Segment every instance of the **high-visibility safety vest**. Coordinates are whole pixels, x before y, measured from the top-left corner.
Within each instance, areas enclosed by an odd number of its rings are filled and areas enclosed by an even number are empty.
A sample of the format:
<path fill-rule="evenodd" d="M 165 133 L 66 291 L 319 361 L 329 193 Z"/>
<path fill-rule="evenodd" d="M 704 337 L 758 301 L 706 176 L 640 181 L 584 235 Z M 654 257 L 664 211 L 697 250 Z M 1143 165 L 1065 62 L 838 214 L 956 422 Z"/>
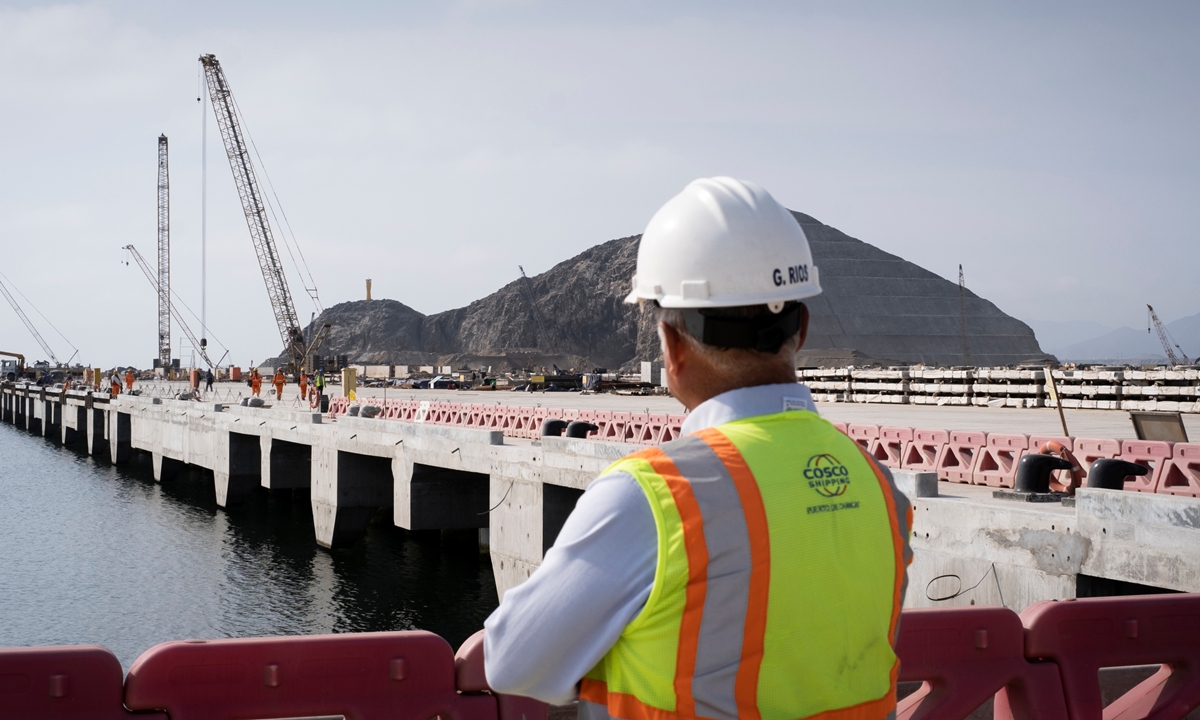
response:
<path fill-rule="evenodd" d="M 898 661 L 893 649 L 906 571 L 905 536 L 912 524 L 910 507 L 858 445 L 813 412 L 791 411 L 733 421 L 627 457 L 608 468 L 632 475 L 646 494 L 657 526 L 658 554 L 653 588 L 644 607 L 580 686 L 581 717 L 635 720 L 687 720 L 694 718 L 773 720 L 876 720 L 894 711 Z"/>

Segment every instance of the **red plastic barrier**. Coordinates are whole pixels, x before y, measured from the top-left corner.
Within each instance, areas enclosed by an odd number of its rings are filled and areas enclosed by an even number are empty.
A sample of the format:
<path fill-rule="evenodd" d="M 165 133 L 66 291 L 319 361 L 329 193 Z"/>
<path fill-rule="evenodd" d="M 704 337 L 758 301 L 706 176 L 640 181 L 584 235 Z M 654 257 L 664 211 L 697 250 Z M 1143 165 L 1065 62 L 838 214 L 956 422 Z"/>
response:
<path fill-rule="evenodd" d="M 594 418 L 590 421 L 597 425 L 598 429 L 595 433 L 589 433 L 589 439 L 602 440 L 606 439 L 609 427 L 612 423 L 612 411 L 595 411 Z"/>
<path fill-rule="evenodd" d="M 541 407 L 533 408 L 531 419 L 530 437 L 535 439 L 540 437 L 543 424 L 547 418 L 551 416 L 551 411 L 547 408 Z"/>
<path fill-rule="evenodd" d="M 505 407 L 497 407 L 495 416 L 497 424 L 495 429 L 501 430 L 504 435 L 516 437 L 516 430 L 519 420 L 519 414 L 515 408 Z"/>
<path fill-rule="evenodd" d="M 648 423 L 649 415 L 645 413 L 631 413 L 629 425 L 625 434 L 625 442 L 637 444 L 645 444 L 642 439 L 644 429 Z"/>
<path fill-rule="evenodd" d="M 335 417 L 346 414 L 350 403 L 349 399 L 344 397 L 335 397 L 330 399 L 329 408 L 329 414 L 331 417 Z"/>
<path fill-rule="evenodd" d="M 1117 457 L 1121 453 L 1120 441 L 1111 439 L 1076 438 L 1073 453 L 1078 461 L 1083 472 L 1082 482 L 1086 486 L 1086 480 L 1092 464 L 1096 459 Z"/>
<path fill-rule="evenodd" d="M 1020 457 L 1029 449 L 1029 437 L 1023 434 L 989 434 L 985 445 L 977 454 L 971 480 L 973 484 L 1005 488 L 1013 488 L 1017 466 Z"/>
<path fill-rule="evenodd" d="M 631 413 L 614 411 L 608 424 L 605 430 L 605 434 L 599 439 L 615 442 L 625 442 L 626 435 L 631 418 Z"/>
<path fill-rule="evenodd" d="M 902 465 L 902 460 L 909 444 L 913 441 L 914 433 L 913 428 L 903 427 L 886 427 L 879 427 L 879 434 L 870 451 L 875 458 L 890 468 L 899 469 Z"/>
<path fill-rule="evenodd" d="M 1161 441 L 1123 440 L 1121 446 L 1121 453 L 1119 459 L 1145 466 L 1151 469 L 1147 475 L 1126 477 L 1125 490 L 1152 493 L 1156 491 L 1166 462 L 1172 455 L 1172 443 Z"/>
<path fill-rule="evenodd" d="M 1164 465 L 1157 489 L 1159 493 L 1183 496 L 1200 497 L 1200 444 L 1188 443 L 1176 443 L 1173 447 L 1172 458 Z"/>
<path fill-rule="evenodd" d="M 686 419 L 687 415 L 668 415 L 666 425 L 664 426 L 661 438 L 661 443 L 667 443 L 682 437 L 682 427 L 683 423 Z"/>
<path fill-rule="evenodd" d="M 1109 720 L 1181 718 L 1200 704 L 1200 594 L 1099 598 L 1034 603 L 1020 614 L 1026 630 L 1025 656 L 1051 661 L 1058 665 L 1070 718 L 1079 720 L 1104 717 Z M 1098 677 L 1100 668 L 1161 664 L 1161 670 L 1104 708 Z"/>
<path fill-rule="evenodd" d="M 134 716 L 123 705 L 123 672 L 119 661 L 109 650 L 98 646 L 49 646 L 44 647 L 0 648 L 0 717 L 28 720 L 52 719 L 59 720 L 128 720 Z M 135 716 L 151 720 L 165 720 L 165 715 L 156 714 Z"/>
<path fill-rule="evenodd" d="M 902 459 L 901 469 L 925 472 L 937 472 L 940 461 L 949 441 L 949 431 L 935 429 L 914 429 L 913 434 L 913 440 L 908 446 Z"/>
<path fill-rule="evenodd" d="M 456 684 L 460 692 L 466 693 L 493 692 L 488 685 L 484 669 L 484 631 L 481 630 L 464 642 L 455 655 L 455 674 Z M 531 698 L 516 696 L 496 694 L 499 720 L 546 720 L 548 709 L 547 705 Z"/>
<path fill-rule="evenodd" d="M 385 416 L 387 419 L 396 420 L 400 419 L 402 412 L 401 400 L 387 400 L 384 402 L 385 408 Z"/>
<path fill-rule="evenodd" d="M 645 422 L 637 438 L 634 442 L 647 445 L 657 445 L 663 442 L 663 435 L 668 423 L 668 415 L 664 413 L 662 414 L 653 413 L 648 415 Z"/>
<path fill-rule="evenodd" d="M 534 413 L 535 409 L 531 407 L 522 407 L 516 409 L 517 416 L 515 428 L 516 433 L 515 436 L 525 438 L 535 438 L 541 427 L 534 427 Z"/>
<path fill-rule="evenodd" d="M 879 436 L 879 426 L 875 425 L 853 424 L 847 425 L 847 435 L 863 448 L 866 452 L 870 453 L 875 442 Z"/>
<path fill-rule="evenodd" d="M 835 423 L 831 423 L 835 429 L 844 434 L 847 434 L 847 423 L 833 422 Z"/>
<path fill-rule="evenodd" d="M 456 691 L 454 655 L 446 641 L 430 632 L 396 632 L 179 642 L 168 642 L 151 648 L 134 662 L 125 685 L 125 704 L 132 710 L 165 710 L 172 720 L 228 720 L 345 715 L 360 720 L 374 719 L 426 720 L 436 715 L 463 720 L 496 720 L 496 699 L 485 695 L 461 695 Z"/>
<path fill-rule="evenodd" d="M 1016 709 L 1012 717 L 1065 720 L 1066 711 L 1056 666 L 1028 662 L 1023 652 L 1023 628 L 1019 616 L 1004 608 L 969 608 L 907 609 L 901 616 L 897 654 L 900 660 L 899 681 L 922 681 L 921 689 L 899 701 L 896 717 L 900 720 L 962 720 L 999 691 L 1006 693 L 1007 707 Z"/>
<path fill-rule="evenodd" d="M 938 465 L 937 470 L 939 479 L 960 483 L 970 483 L 975 459 L 980 450 L 986 445 L 987 436 L 984 432 L 968 431 L 950 431 L 949 439 Z"/>

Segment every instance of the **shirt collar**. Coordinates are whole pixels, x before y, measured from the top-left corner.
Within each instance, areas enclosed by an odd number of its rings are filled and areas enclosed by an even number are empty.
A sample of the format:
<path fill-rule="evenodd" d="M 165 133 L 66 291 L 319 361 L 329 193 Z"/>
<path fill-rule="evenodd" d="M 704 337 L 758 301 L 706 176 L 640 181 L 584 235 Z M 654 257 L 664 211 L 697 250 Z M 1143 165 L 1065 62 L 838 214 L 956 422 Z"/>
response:
<path fill-rule="evenodd" d="M 817 413 L 808 387 L 798 383 L 780 383 L 735 389 L 716 396 L 702 403 L 689 413 L 682 425 L 681 434 L 686 435 L 708 428 L 754 416 L 773 414 L 791 410 L 805 410 Z"/>

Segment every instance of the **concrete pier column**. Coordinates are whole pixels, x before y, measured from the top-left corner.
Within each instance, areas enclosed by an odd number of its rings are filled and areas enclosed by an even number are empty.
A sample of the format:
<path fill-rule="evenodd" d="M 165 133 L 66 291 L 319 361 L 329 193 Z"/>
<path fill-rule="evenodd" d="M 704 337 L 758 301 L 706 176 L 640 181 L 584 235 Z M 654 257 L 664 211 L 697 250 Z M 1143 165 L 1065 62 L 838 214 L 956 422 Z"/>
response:
<path fill-rule="evenodd" d="M 65 446 L 75 445 L 86 433 L 87 420 L 88 414 L 86 408 L 81 405 L 64 405 L 63 414 L 61 442 Z"/>
<path fill-rule="evenodd" d="M 220 463 L 224 469 L 214 469 L 214 478 L 217 504 L 221 507 L 233 507 L 244 503 L 256 487 L 260 486 L 262 467 L 260 438 L 257 436 L 230 432 L 228 436 L 228 464 Z"/>
<path fill-rule="evenodd" d="M 308 445 L 280 440 L 264 435 L 261 439 L 261 486 L 270 489 L 294 489 L 311 487 L 312 469 L 312 447 Z"/>
<path fill-rule="evenodd" d="M 42 433 L 44 438 L 57 442 L 61 441 L 61 416 L 62 404 L 55 398 L 47 397 L 43 393 L 43 399 L 41 400 L 43 421 L 42 426 Z"/>
<path fill-rule="evenodd" d="M 8 392 L 0 393 L 0 421 L 12 423 L 12 401 L 15 394 Z"/>
<path fill-rule="evenodd" d="M 156 482 L 160 482 L 173 480 L 185 466 L 184 462 L 164 456 L 161 452 L 152 452 L 152 461 L 153 477 Z"/>
<path fill-rule="evenodd" d="M 312 447 L 311 496 L 315 533 L 318 544 L 328 548 L 351 546 L 363 536 L 371 519 L 380 508 L 391 505 L 393 493 L 393 458 L 345 452 L 329 446 Z"/>
<path fill-rule="evenodd" d="M 86 438 L 88 454 L 94 456 L 107 456 L 108 452 L 106 411 L 102 408 L 96 407 L 87 408 L 85 405 L 86 419 Z"/>
<path fill-rule="evenodd" d="M 42 419 L 41 414 L 42 410 L 40 401 L 36 395 L 25 397 L 26 413 L 26 429 L 30 432 L 36 434 L 41 434 Z"/>
<path fill-rule="evenodd" d="M 126 464 L 132 459 L 132 449 L 131 418 L 130 414 L 113 410 L 108 413 L 108 441 L 111 463 L 116 464 Z"/>

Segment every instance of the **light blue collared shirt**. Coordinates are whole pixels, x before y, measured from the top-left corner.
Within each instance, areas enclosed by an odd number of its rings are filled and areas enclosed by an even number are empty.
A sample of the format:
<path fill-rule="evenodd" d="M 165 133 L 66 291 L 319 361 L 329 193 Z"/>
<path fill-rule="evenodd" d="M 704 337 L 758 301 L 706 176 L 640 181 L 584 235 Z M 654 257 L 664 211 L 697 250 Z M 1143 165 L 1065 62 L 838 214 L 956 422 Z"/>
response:
<path fill-rule="evenodd" d="M 597 477 L 581 497 L 539 568 L 526 582 L 507 591 L 499 608 L 485 622 L 485 666 L 487 680 L 494 691 L 532 697 L 557 705 L 576 699 L 578 682 L 601 660 L 645 604 L 653 585 L 657 558 L 657 529 L 645 493 L 629 473 L 617 472 Z M 795 410 L 816 411 L 807 387 L 794 382 L 736 389 L 707 400 L 690 413 L 682 427 L 684 435 L 744 418 Z"/>

